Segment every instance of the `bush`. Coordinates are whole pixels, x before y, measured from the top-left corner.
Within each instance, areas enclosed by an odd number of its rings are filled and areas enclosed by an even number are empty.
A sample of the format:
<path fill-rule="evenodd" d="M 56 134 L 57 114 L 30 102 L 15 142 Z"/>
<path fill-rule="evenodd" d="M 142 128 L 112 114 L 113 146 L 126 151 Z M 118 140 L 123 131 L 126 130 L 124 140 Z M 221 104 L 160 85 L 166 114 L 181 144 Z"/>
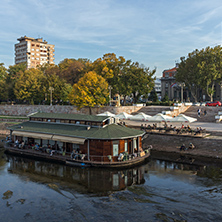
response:
<path fill-rule="evenodd" d="M 158 102 L 148 102 L 147 101 L 146 106 L 156 105 L 157 106 L 172 106 L 173 105 L 173 101 L 164 101 L 166 102 L 160 101 L 156 101 Z"/>

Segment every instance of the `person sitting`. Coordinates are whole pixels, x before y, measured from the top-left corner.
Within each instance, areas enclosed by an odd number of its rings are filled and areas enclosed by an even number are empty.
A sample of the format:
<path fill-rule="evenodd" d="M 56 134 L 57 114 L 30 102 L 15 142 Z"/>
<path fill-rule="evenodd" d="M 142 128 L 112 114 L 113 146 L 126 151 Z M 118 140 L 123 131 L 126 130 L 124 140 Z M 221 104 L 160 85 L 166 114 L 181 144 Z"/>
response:
<path fill-rule="evenodd" d="M 51 155 L 52 157 L 55 152 L 55 150 L 51 150 L 50 155 L 50 157 Z"/>
<path fill-rule="evenodd" d="M 23 142 L 19 144 L 18 147 L 19 149 L 23 149 L 24 145 L 24 141 L 21 141 Z"/>
<path fill-rule="evenodd" d="M 79 158 L 79 154 L 77 149 L 75 152 L 75 154 L 73 158 L 75 160 Z"/>
<path fill-rule="evenodd" d="M 190 149 L 194 149 L 195 147 L 193 143 L 190 143 L 188 148 Z"/>
<path fill-rule="evenodd" d="M 74 149 L 73 150 L 71 154 L 71 157 L 73 160 L 76 153 Z"/>
<path fill-rule="evenodd" d="M 118 161 L 122 161 L 124 156 L 122 153 L 120 153 L 118 159 Z"/>
<path fill-rule="evenodd" d="M 200 134 L 200 128 L 198 126 L 194 135 Z"/>
<path fill-rule="evenodd" d="M 137 157 L 137 153 L 133 153 L 132 156 L 133 159 Z"/>
<path fill-rule="evenodd" d="M 15 142 L 14 148 L 15 147 L 17 147 L 18 149 L 19 143 L 18 138 Z"/>
<path fill-rule="evenodd" d="M 144 130 L 144 127 L 142 123 L 140 128 L 142 129 L 140 130 Z"/>
<path fill-rule="evenodd" d="M 203 129 L 201 127 L 199 129 L 201 135 L 203 133 Z"/>
<path fill-rule="evenodd" d="M 35 150 L 37 150 L 38 152 L 39 148 L 39 144 L 37 142 L 35 145 Z"/>
<path fill-rule="evenodd" d="M 185 151 L 186 149 L 185 144 L 182 144 L 180 148 L 180 151 Z"/>

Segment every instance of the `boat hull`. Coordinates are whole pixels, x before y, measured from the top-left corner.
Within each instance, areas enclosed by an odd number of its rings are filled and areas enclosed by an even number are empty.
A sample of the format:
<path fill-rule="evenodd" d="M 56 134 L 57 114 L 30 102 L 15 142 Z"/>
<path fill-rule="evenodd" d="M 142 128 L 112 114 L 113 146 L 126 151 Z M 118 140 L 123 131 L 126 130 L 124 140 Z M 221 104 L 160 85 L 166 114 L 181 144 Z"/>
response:
<path fill-rule="evenodd" d="M 146 153 L 145 155 L 141 157 L 137 157 L 131 160 L 114 162 L 102 162 L 83 160 L 74 160 L 67 156 L 58 155 L 54 155 L 50 156 L 50 155 L 46 153 L 42 153 L 38 151 L 29 150 L 25 149 L 21 149 L 5 146 L 5 153 L 11 154 L 14 155 L 22 156 L 34 159 L 43 160 L 43 161 L 52 162 L 78 167 L 83 167 L 112 168 L 128 168 L 137 165 L 142 164 L 146 162 L 150 155 L 150 152 Z"/>

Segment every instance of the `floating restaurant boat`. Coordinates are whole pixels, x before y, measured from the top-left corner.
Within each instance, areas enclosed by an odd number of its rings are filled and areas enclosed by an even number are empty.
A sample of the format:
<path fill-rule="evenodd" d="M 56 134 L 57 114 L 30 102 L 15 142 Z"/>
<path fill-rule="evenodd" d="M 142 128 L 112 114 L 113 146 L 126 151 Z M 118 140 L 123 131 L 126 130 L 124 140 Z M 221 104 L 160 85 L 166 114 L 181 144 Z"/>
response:
<path fill-rule="evenodd" d="M 143 163 L 150 156 L 150 149 L 143 150 L 142 145 L 142 137 L 144 136 L 144 132 L 139 130 L 133 129 L 120 124 L 119 125 L 118 118 L 106 116 L 100 116 L 76 114 L 48 113 L 37 113 L 29 115 L 28 121 L 9 127 L 10 131 L 10 135 L 5 144 L 6 152 L 19 155 L 50 161 L 76 166 L 113 167 L 128 167 Z"/>

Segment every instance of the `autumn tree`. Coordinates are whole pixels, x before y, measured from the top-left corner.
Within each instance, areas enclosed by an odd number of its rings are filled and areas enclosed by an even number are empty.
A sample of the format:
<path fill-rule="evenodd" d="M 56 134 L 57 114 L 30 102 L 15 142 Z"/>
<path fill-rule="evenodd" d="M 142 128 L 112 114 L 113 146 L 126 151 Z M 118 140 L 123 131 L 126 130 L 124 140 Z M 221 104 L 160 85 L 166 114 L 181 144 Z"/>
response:
<path fill-rule="evenodd" d="M 72 104 L 76 105 L 79 109 L 83 107 L 89 107 L 90 111 L 90 115 L 91 113 L 91 108 L 97 106 L 101 106 L 107 103 L 108 101 L 109 95 L 108 88 L 108 84 L 104 78 L 102 76 L 98 75 L 94 72 L 90 71 L 90 72 L 86 73 L 83 77 L 79 79 L 78 83 L 74 84 L 71 92 L 69 96 L 70 102 Z"/>
<path fill-rule="evenodd" d="M 131 93 L 131 87 L 128 83 L 127 85 L 126 83 L 128 79 L 127 72 L 128 74 L 128 68 L 131 62 L 130 60 L 126 61 L 124 57 L 121 56 L 117 58 L 115 54 L 113 53 L 108 53 L 103 55 L 103 57 L 98 59 L 92 63 L 93 70 L 98 74 L 104 77 L 112 88 L 112 93 L 113 95 L 117 93 L 125 97 Z"/>

